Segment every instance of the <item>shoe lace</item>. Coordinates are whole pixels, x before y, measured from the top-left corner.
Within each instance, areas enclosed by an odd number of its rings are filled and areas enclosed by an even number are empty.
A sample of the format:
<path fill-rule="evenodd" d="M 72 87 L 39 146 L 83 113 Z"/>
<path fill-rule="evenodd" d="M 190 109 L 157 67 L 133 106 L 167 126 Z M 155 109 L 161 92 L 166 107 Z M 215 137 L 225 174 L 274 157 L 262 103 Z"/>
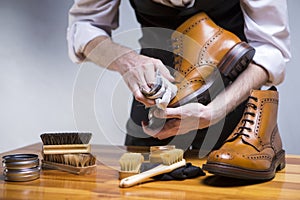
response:
<path fill-rule="evenodd" d="M 254 121 L 246 117 L 249 116 L 255 117 L 256 113 L 250 110 L 252 110 L 256 111 L 257 109 L 257 105 L 255 104 L 258 100 L 257 97 L 250 96 L 247 104 L 246 105 L 246 112 L 245 110 L 244 115 L 242 121 L 242 126 L 238 127 L 238 132 L 234 134 L 236 135 L 234 136 L 244 136 L 248 138 L 250 137 L 250 135 L 246 133 L 244 133 L 244 130 L 248 130 L 246 131 L 250 132 L 253 130 L 249 127 L 248 126 L 249 124 L 252 125 L 254 124 Z M 253 102 L 256 102 L 254 103 L 249 100 L 251 99 L 255 101 Z M 253 109 L 248 109 L 251 108 Z"/>

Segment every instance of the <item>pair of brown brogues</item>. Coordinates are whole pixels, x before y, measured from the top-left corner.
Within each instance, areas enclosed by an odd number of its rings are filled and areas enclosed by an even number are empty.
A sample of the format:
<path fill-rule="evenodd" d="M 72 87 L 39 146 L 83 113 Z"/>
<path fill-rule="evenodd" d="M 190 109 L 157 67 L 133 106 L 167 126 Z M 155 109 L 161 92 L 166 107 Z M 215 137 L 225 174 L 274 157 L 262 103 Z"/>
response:
<path fill-rule="evenodd" d="M 199 13 L 189 19 L 176 29 L 172 36 L 173 45 L 175 57 L 175 79 L 178 90 L 177 94 L 169 104 L 169 107 L 176 107 L 196 100 L 201 103 L 207 104 L 221 91 L 228 85 L 234 81 L 238 76 L 248 65 L 254 56 L 255 50 L 245 42 L 243 42 L 234 34 L 218 26 L 204 13 Z M 265 180 L 272 179 L 275 175 L 276 170 L 282 170 L 285 166 L 285 152 L 282 148 L 282 144 L 277 125 L 278 93 L 274 87 L 268 90 L 253 90 L 250 95 L 242 118 L 236 128 L 225 142 L 222 147 L 217 150 L 211 152 L 208 156 L 207 163 L 203 165 L 203 169 L 213 174 L 243 179 L 248 179 Z"/>

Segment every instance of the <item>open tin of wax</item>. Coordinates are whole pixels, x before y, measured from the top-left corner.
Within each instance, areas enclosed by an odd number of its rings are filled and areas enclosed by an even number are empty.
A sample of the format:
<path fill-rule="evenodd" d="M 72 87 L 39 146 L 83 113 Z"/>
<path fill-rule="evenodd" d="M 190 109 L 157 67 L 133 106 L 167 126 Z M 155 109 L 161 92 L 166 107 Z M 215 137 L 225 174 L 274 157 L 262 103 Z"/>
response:
<path fill-rule="evenodd" d="M 28 181 L 37 179 L 40 175 L 40 167 L 38 155 L 34 154 L 14 154 L 10 155 L 7 155 L 2 157 L 2 164 L 4 168 L 3 172 L 4 178 L 7 181 Z"/>
<path fill-rule="evenodd" d="M 164 152 L 164 151 L 168 151 L 169 150 L 175 149 L 175 145 L 167 145 L 165 146 L 151 146 L 150 148 L 150 152 L 149 159 L 150 163 L 162 163 L 162 160 L 160 154 Z"/>

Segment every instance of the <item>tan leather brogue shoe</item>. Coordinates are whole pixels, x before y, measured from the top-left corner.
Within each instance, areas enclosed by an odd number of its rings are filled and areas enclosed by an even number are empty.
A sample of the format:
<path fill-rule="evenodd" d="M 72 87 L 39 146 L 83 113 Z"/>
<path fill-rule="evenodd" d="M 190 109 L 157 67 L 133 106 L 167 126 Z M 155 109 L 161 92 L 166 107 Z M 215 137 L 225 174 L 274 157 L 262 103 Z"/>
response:
<path fill-rule="evenodd" d="M 254 56 L 255 50 L 245 42 L 243 42 L 234 34 L 216 25 L 206 14 L 202 12 L 190 18 L 177 28 L 172 35 L 172 41 L 175 57 L 175 68 L 177 72 L 175 74 L 175 79 L 178 88 L 178 92 L 175 98 L 169 103 L 169 107 L 175 107 L 187 103 L 196 98 L 200 103 L 207 104 L 211 97 L 212 93 L 217 93 L 221 91 L 215 91 L 209 90 L 219 77 L 222 77 L 222 81 L 223 87 L 217 87 L 217 90 L 221 90 L 232 81 L 246 68 Z"/>
<path fill-rule="evenodd" d="M 268 90 L 253 90 L 249 99 L 242 118 L 233 132 L 220 149 L 211 152 L 208 157 L 207 163 L 203 165 L 203 169 L 213 174 L 237 178 L 244 179 L 266 180 L 271 179 L 275 176 L 276 170 L 282 170 L 285 166 L 285 152 L 282 148 L 282 144 L 278 129 L 277 122 L 278 98 L 278 93 L 275 87 L 273 87 Z"/>

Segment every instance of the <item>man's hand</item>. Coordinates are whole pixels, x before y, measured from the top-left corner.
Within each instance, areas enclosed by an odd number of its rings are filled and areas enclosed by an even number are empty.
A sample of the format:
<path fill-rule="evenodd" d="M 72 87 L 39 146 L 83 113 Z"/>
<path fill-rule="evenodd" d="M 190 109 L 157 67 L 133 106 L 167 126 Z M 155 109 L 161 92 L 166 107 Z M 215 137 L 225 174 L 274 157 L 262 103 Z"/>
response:
<path fill-rule="evenodd" d="M 147 99 L 141 92 L 142 87 L 145 91 L 150 90 L 150 85 L 156 82 L 156 72 L 158 69 L 162 76 L 172 82 L 174 79 L 167 68 L 160 60 L 141 55 L 130 49 L 113 42 L 109 37 L 105 36 L 99 36 L 87 44 L 84 53 L 87 59 L 102 67 L 104 67 L 110 70 L 118 71 L 122 76 L 127 85 L 134 95 L 136 100 L 142 102 L 146 106 L 150 106 L 155 104 L 154 100 Z"/>
<path fill-rule="evenodd" d="M 154 115 L 158 118 L 166 118 L 171 120 L 167 120 L 164 126 L 161 130 L 152 130 L 147 128 L 146 124 L 142 123 L 143 128 L 145 133 L 156 138 L 160 139 L 164 139 L 172 136 L 185 134 L 193 130 L 205 128 L 212 124 L 211 122 L 215 121 L 214 116 L 214 111 L 211 107 L 203 105 L 199 103 L 190 103 L 188 104 L 174 108 L 167 108 L 164 110 L 160 110 L 158 109 L 154 111 Z"/>
<path fill-rule="evenodd" d="M 131 53 L 126 54 L 115 61 L 115 65 L 119 66 L 119 71 L 123 77 L 124 80 L 129 88 L 133 93 L 136 100 L 142 102 L 146 106 L 151 106 L 155 104 L 155 101 L 145 97 L 141 92 L 141 88 L 146 91 L 150 91 L 151 90 L 150 86 L 155 84 L 156 80 L 156 71 L 158 70 L 161 74 L 163 76 L 170 81 L 174 81 L 174 78 L 170 74 L 169 70 L 166 67 L 160 60 L 141 55 L 134 52 L 129 52 Z"/>

